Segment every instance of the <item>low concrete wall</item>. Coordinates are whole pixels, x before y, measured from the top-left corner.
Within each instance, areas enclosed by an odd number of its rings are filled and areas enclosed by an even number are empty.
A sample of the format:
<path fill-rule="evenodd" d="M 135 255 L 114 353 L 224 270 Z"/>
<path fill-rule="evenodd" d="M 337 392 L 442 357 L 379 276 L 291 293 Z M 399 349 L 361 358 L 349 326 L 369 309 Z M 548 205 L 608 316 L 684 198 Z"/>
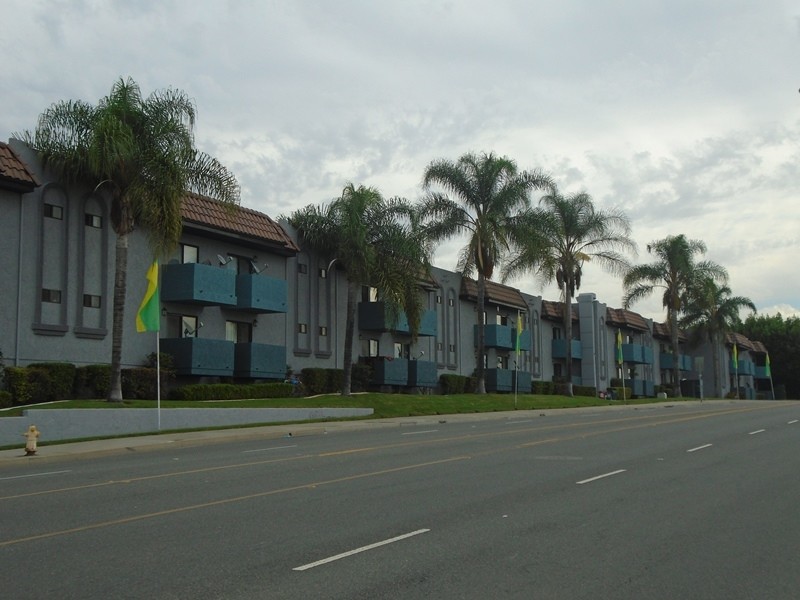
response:
<path fill-rule="evenodd" d="M 158 431 L 158 411 L 154 409 L 134 409 L 111 408 L 107 409 L 63 409 L 25 410 L 22 417 L 0 418 L 0 446 L 24 445 L 25 440 L 23 434 L 32 423 L 41 431 L 39 442 L 97 437 L 109 437 L 145 433 L 154 433 Z M 349 418 L 373 415 L 373 408 L 226 408 L 205 409 L 186 408 L 182 409 L 160 409 L 161 430 L 170 430 L 314 420 L 334 418 Z"/>

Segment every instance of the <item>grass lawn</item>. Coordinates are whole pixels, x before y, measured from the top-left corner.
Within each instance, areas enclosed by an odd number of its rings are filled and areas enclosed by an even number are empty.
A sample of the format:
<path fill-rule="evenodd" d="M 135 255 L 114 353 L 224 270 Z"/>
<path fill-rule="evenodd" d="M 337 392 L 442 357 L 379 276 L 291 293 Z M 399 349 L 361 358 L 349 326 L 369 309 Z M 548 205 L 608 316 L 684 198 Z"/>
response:
<path fill-rule="evenodd" d="M 298 407 L 311 408 L 365 407 L 374 409 L 373 419 L 414 416 L 540 409 L 567 408 L 610 405 L 621 403 L 593 397 L 572 397 L 553 395 L 541 395 L 521 394 L 515 399 L 513 394 L 494 394 L 424 395 L 365 393 L 344 397 L 337 394 L 317 396 L 309 398 L 287 398 L 209 402 L 161 400 L 161 409 L 184 408 L 282 408 Z M 21 416 L 23 409 L 39 410 L 72 408 L 81 409 L 155 408 L 157 402 L 145 400 L 133 400 L 120 403 L 111 403 L 101 400 L 71 400 L 41 405 L 18 407 L 0 412 L 0 416 Z M 656 398 L 627 400 L 628 404 L 640 404 L 655 403 Z"/>

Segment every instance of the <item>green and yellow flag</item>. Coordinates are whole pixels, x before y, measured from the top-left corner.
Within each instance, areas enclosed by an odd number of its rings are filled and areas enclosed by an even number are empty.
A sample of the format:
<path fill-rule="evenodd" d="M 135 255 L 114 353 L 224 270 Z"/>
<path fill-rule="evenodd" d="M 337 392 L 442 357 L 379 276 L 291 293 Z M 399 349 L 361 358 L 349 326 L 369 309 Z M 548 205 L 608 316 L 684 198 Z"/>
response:
<path fill-rule="evenodd" d="M 159 331 L 160 327 L 160 304 L 158 284 L 159 282 L 159 268 L 158 261 L 154 260 L 147 273 L 148 286 L 136 316 L 136 326 L 137 332 Z"/>
<path fill-rule="evenodd" d="M 618 328 L 617 337 L 617 342 L 616 346 L 617 356 L 617 363 L 622 366 L 623 362 L 622 341 L 621 331 Z"/>
<path fill-rule="evenodd" d="M 768 352 L 766 355 L 765 372 L 766 376 L 770 378 L 771 378 L 771 367 L 770 360 Z"/>
<path fill-rule="evenodd" d="M 732 355 L 732 359 L 734 364 L 734 368 L 738 368 L 738 351 L 737 344 L 735 343 L 733 344 Z"/>
<path fill-rule="evenodd" d="M 520 354 L 521 338 L 523 327 L 521 313 L 518 312 L 517 324 L 516 341 L 516 354 L 518 355 Z"/>

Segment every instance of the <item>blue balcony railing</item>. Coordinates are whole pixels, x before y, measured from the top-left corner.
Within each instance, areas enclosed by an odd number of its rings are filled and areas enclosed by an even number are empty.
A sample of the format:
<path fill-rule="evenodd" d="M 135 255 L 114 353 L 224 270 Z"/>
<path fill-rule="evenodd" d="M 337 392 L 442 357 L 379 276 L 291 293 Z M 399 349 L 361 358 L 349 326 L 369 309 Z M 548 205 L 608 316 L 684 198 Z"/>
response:
<path fill-rule="evenodd" d="M 528 393 L 531 391 L 531 382 L 532 378 L 530 372 L 522 371 L 518 372 L 510 369 L 494 368 L 485 370 L 485 385 L 487 391 L 496 392 L 512 392 L 515 388 L 518 380 L 519 387 L 517 392 Z"/>
<path fill-rule="evenodd" d="M 372 384 L 378 385 L 407 386 L 409 377 L 409 360 L 405 359 L 374 358 L 369 360 L 373 370 Z"/>
<path fill-rule="evenodd" d="M 436 387 L 438 380 L 438 370 L 435 362 L 431 361 L 410 360 L 408 366 L 408 380 L 407 385 L 411 387 L 420 387 L 431 388 Z"/>
<path fill-rule="evenodd" d="M 235 377 L 271 379 L 283 380 L 286 375 L 286 350 L 285 346 L 256 343 L 236 343 L 235 348 L 235 360 L 234 373 Z"/>
<path fill-rule="evenodd" d="M 659 353 L 659 360 L 660 368 L 664 370 L 672 370 L 674 363 L 673 359 L 674 355 L 670 353 Z M 693 361 L 691 356 L 680 354 L 678 360 L 679 369 L 682 371 L 693 371 Z"/>
<path fill-rule="evenodd" d="M 553 359 L 565 359 L 567 356 L 567 350 L 566 339 L 560 338 L 562 339 L 553 339 L 551 346 L 551 355 Z M 571 340 L 572 352 L 572 359 L 582 359 L 582 349 L 580 340 Z"/>
<path fill-rule="evenodd" d="M 493 324 L 483 325 L 484 331 L 484 344 L 486 348 L 509 349 L 515 348 L 516 339 L 515 335 L 515 331 L 512 327 L 508 326 Z M 477 346 L 478 336 L 478 325 L 473 326 L 474 345 Z"/>
<path fill-rule="evenodd" d="M 220 377 L 233 376 L 235 359 L 235 343 L 224 340 L 188 337 L 189 338 L 168 338 L 160 340 L 160 348 L 162 352 L 172 355 L 174 367 L 178 375 L 207 376 L 216 376 Z"/>
<path fill-rule="evenodd" d="M 392 331 L 409 334 L 410 330 L 406 314 L 402 310 L 394 321 L 391 317 L 384 301 L 376 302 L 361 302 L 358 306 L 358 327 L 364 331 Z M 437 317 L 434 310 L 427 310 L 422 313 L 418 336 L 437 336 Z"/>
<path fill-rule="evenodd" d="M 623 359 L 625 363 L 648 364 L 653 364 L 653 351 L 651 347 L 645 346 L 638 344 L 622 344 Z"/>
<path fill-rule="evenodd" d="M 264 313 L 287 313 L 287 284 L 286 280 L 271 277 L 257 274 L 239 274 L 236 278 L 236 286 L 237 308 L 251 312 Z"/>
<path fill-rule="evenodd" d="M 237 302 L 236 295 L 236 274 L 233 270 L 197 263 L 163 265 L 161 272 L 161 280 L 160 299 L 165 302 L 176 302 L 212 305 L 235 306 Z"/>

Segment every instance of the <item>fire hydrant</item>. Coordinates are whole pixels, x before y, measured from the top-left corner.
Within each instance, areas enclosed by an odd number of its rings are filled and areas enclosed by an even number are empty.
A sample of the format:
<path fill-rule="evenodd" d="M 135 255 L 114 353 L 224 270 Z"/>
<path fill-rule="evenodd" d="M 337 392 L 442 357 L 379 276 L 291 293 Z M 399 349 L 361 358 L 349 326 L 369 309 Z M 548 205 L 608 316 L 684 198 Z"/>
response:
<path fill-rule="evenodd" d="M 21 434 L 26 438 L 25 455 L 28 456 L 35 455 L 37 448 L 37 441 L 40 435 L 39 431 L 35 425 L 30 425 L 29 429 L 25 433 Z"/>

